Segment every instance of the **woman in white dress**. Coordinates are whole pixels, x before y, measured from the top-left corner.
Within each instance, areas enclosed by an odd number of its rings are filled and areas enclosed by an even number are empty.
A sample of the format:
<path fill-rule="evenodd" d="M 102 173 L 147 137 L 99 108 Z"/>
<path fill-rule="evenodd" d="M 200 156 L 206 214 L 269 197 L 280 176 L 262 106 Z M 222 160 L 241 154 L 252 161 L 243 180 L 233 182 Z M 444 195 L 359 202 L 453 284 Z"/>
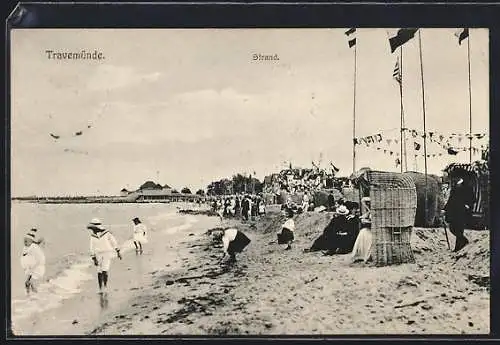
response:
<path fill-rule="evenodd" d="M 36 294 L 38 285 L 45 273 L 45 256 L 43 251 L 40 246 L 40 245 L 43 240 L 37 236 L 37 229 L 32 229 L 24 236 L 24 246 L 21 259 L 21 265 L 24 270 L 25 276 L 25 283 L 26 293 L 29 294 L 32 292 Z"/>
<path fill-rule="evenodd" d="M 361 261 L 365 263 L 371 258 L 372 240 L 371 224 L 370 203 L 370 197 L 364 197 L 361 201 L 363 213 L 360 218 L 361 224 L 361 229 L 356 239 L 352 252 L 352 262 Z"/>

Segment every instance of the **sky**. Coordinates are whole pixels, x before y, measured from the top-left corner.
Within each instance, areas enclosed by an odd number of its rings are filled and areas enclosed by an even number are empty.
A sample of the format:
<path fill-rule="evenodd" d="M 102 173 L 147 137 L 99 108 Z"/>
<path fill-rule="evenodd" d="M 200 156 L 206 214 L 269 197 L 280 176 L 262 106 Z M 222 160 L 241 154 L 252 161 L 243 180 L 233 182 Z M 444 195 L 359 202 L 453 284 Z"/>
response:
<path fill-rule="evenodd" d="M 326 169 L 331 161 L 339 170 L 338 176 L 348 176 L 352 173 L 354 49 L 348 47 L 345 29 L 330 29 L 24 29 L 11 31 L 11 191 L 13 196 L 44 195 L 117 195 L 122 188 L 134 190 L 147 180 L 169 185 L 179 190 L 186 186 L 192 189 L 205 188 L 210 182 L 239 173 L 254 173 L 260 179 L 289 165 L 311 168 L 312 160 Z M 356 147 L 356 169 L 367 167 L 378 170 L 400 171 L 394 160 L 401 147 L 394 142 L 400 135 L 400 88 L 392 75 L 398 52 L 391 54 L 386 29 L 357 29 L 356 60 L 356 138 L 381 133 L 384 139 L 380 150 L 362 145 Z M 458 29 L 426 29 L 420 29 L 427 131 L 441 133 L 468 133 L 469 109 L 467 39 L 460 46 L 454 34 Z M 472 133 L 489 133 L 489 42 L 487 29 L 470 29 L 470 45 Z M 418 34 L 403 46 L 403 99 L 406 127 L 422 130 L 423 120 Z M 450 157 L 439 145 L 428 143 L 426 152 L 437 155 L 428 159 L 427 172 L 439 174 L 449 162 L 469 162 L 468 151 Z M 83 51 L 99 50 L 106 57 L 102 60 L 50 60 L 45 51 Z M 408 170 L 424 171 L 423 157 L 414 158 L 414 144 L 409 138 L 407 160 Z M 251 56 L 256 53 L 278 55 L 280 61 L 254 61 Z M 473 141 L 473 146 L 487 143 L 488 137 Z"/>

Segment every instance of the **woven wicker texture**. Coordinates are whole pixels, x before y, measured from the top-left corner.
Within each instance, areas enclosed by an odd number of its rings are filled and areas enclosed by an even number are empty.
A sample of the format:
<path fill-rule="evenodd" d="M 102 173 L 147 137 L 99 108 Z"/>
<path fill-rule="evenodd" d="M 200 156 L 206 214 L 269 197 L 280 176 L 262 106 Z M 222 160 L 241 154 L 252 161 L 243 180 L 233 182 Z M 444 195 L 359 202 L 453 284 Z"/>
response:
<path fill-rule="evenodd" d="M 370 186 L 371 214 L 373 238 L 372 256 L 376 265 L 381 266 L 415 262 L 410 243 L 411 232 L 414 223 L 417 206 L 417 197 L 415 183 L 411 177 L 396 173 L 375 171 L 371 171 L 366 175 Z"/>

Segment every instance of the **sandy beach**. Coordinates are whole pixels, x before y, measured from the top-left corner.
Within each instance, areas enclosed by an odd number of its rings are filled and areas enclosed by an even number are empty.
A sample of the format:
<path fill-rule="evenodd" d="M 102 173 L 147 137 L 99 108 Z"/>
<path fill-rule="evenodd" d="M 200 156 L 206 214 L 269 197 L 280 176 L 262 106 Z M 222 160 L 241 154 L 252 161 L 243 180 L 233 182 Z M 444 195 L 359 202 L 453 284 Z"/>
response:
<path fill-rule="evenodd" d="M 385 267 L 374 267 L 360 263 L 350 264 L 349 255 L 323 256 L 321 252 L 311 253 L 303 252 L 321 232 L 331 217 L 328 213 L 306 213 L 296 217 L 296 240 L 292 250 L 286 251 L 275 242 L 276 233 L 283 219 L 279 214 L 270 214 L 255 222 L 224 221 L 224 226 L 234 225 L 247 234 L 253 241 L 238 258 L 236 265 L 231 267 L 219 264 L 222 251 L 220 245 L 212 243 L 211 237 L 203 232 L 203 227 L 217 218 L 198 216 L 205 221 L 197 223 L 195 235 L 181 237 L 176 249 L 179 256 L 177 267 L 166 267 L 148 273 L 150 282 L 131 292 L 128 299 L 102 317 L 83 333 L 93 335 L 239 335 L 320 334 L 325 335 L 348 334 L 486 334 L 490 332 L 489 261 L 489 231 L 465 231 L 471 243 L 457 254 L 448 250 L 443 229 L 414 229 L 411 241 L 417 263 Z M 449 234 L 452 249 L 455 237 Z"/>

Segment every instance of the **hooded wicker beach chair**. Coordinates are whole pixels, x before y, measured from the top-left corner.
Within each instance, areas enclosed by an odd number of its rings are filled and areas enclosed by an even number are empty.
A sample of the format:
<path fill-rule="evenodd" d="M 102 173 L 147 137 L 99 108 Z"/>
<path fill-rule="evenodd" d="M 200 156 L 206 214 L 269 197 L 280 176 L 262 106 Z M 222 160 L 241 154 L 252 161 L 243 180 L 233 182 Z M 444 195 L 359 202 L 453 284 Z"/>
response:
<path fill-rule="evenodd" d="M 465 164 L 453 163 L 447 166 L 444 170 L 448 175 L 448 178 L 463 178 L 468 186 L 471 187 L 474 197 L 474 201 L 472 208 L 471 217 L 467 219 L 466 226 L 473 229 L 481 229 L 490 228 L 490 216 L 489 207 L 490 183 L 488 162 L 484 161 L 477 161 L 470 164 Z"/>
<path fill-rule="evenodd" d="M 409 176 L 397 173 L 376 171 L 364 167 L 350 177 L 360 190 L 360 197 L 370 197 L 371 207 L 371 228 L 373 236 L 372 255 L 373 263 L 378 266 L 383 266 L 407 263 L 414 263 L 415 259 L 411 248 L 410 241 L 412 230 L 415 220 L 417 205 L 417 194 L 414 180 Z"/>

